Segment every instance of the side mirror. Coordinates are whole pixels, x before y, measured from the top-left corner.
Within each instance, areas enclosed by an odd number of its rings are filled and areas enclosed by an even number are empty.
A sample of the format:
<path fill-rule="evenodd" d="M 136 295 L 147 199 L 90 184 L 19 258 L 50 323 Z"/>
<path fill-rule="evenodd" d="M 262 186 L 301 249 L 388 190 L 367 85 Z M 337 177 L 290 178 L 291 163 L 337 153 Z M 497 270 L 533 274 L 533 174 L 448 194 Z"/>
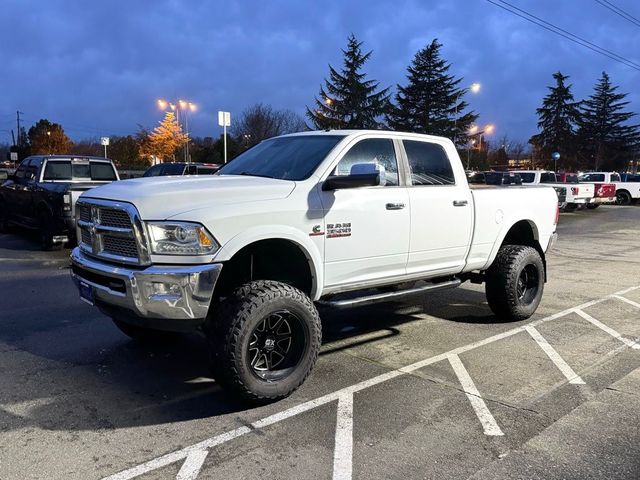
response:
<path fill-rule="evenodd" d="M 323 184 L 322 189 L 326 191 L 341 189 L 374 186 L 381 185 L 384 174 L 384 168 L 374 163 L 361 163 L 352 165 L 349 175 L 333 175 L 327 178 Z"/>

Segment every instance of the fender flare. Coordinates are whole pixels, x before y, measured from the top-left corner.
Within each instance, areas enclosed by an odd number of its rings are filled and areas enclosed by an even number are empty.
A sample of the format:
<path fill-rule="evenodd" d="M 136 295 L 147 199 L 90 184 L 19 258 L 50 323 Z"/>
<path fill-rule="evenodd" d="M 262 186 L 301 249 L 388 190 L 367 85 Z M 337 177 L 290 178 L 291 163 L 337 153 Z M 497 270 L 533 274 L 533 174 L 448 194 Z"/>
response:
<path fill-rule="evenodd" d="M 320 252 L 308 235 L 292 227 L 283 225 L 263 225 L 254 227 L 244 231 L 227 241 L 216 254 L 213 259 L 214 262 L 224 262 L 229 260 L 244 247 L 261 240 L 284 240 L 289 241 L 297 245 L 308 260 L 310 269 L 312 276 L 311 299 L 315 301 L 320 297 L 322 291 L 324 278 L 323 265 L 322 258 Z"/>
<path fill-rule="evenodd" d="M 527 222 L 532 229 L 534 239 L 539 245 L 541 250 L 543 251 L 541 246 L 539 244 L 539 232 L 537 226 L 533 220 L 529 219 L 521 219 L 509 224 L 508 228 L 504 227 L 500 232 L 488 258 L 487 262 L 482 270 L 486 270 L 491 266 L 495 259 L 499 250 L 508 234 L 515 225 L 522 222 Z"/>

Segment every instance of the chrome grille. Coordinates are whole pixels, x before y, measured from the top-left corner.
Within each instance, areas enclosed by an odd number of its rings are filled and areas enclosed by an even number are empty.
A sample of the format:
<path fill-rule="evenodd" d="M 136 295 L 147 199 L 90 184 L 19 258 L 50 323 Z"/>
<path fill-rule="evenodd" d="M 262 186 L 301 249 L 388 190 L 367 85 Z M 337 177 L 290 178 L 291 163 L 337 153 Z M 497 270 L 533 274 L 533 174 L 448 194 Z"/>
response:
<path fill-rule="evenodd" d="M 91 207 L 87 205 L 82 205 L 80 208 L 80 212 L 79 216 L 80 220 L 88 222 L 92 221 L 91 220 Z"/>
<path fill-rule="evenodd" d="M 80 247 L 82 251 L 92 256 L 114 262 L 132 264 L 149 264 L 149 257 L 147 253 L 145 235 L 136 209 L 128 204 L 103 200 L 90 199 L 78 201 L 78 227 L 80 231 Z"/>
<path fill-rule="evenodd" d="M 91 238 L 92 238 L 91 234 L 88 230 L 84 229 L 81 229 L 81 243 L 83 243 L 86 245 L 91 246 L 92 242 Z"/>
<path fill-rule="evenodd" d="M 138 255 L 136 241 L 132 238 L 127 238 L 115 237 L 107 235 L 103 235 L 102 241 L 103 243 L 103 252 L 111 255 L 130 258 L 136 258 L 137 260 Z"/>
<path fill-rule="evenodd" d="M 101 225 L 122 228 L 131 228 L 131 219 L 126 211 L 109 208 L 99 208 L 99 219 Z"/>

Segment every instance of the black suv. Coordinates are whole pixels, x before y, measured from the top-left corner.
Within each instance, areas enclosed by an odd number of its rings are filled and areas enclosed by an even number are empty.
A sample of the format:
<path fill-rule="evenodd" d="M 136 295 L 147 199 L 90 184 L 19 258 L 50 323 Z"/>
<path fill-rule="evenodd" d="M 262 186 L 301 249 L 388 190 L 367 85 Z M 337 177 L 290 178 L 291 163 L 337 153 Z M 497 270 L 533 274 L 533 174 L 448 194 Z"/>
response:
<path fill-rule="evenodd" d="M 111 160 L 99 157 L 63 155 L 31 156 L 23 160 L 13 175 L 9 176 L 0 186 L 0 230 L 6 229 L 9 224 L 17 224 L 27 228 L 39 230 L 43 249 L 54 249 L 75 238 L 75 203 L 80 194 L 87 190 L 119 179 L 117 171 Z"/>
<path fill-rule="evenodd" d="M 143 177 L 164 176 L 197 175 L 208 175 L 216 173 L 221 166 L 217 164 L 193 163 L 185 163 L 179 162 L 177 163 L 164 163 L 152 166 L 143 175 Z"/>

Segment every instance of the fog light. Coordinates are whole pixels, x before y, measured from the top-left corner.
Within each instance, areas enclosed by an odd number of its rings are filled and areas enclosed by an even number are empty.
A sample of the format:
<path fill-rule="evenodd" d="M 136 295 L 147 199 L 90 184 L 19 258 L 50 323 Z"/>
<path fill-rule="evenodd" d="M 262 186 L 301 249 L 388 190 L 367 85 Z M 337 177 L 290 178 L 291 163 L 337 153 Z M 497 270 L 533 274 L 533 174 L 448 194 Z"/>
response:
<path fill-rule="evenodd" d="M 159 282 L 151 282 L 151 295 L 160 295 L 164 296 L 168 295 L 175 296 L 181 296 L 180 286 L 176 284 L 171 283 Z"/>

